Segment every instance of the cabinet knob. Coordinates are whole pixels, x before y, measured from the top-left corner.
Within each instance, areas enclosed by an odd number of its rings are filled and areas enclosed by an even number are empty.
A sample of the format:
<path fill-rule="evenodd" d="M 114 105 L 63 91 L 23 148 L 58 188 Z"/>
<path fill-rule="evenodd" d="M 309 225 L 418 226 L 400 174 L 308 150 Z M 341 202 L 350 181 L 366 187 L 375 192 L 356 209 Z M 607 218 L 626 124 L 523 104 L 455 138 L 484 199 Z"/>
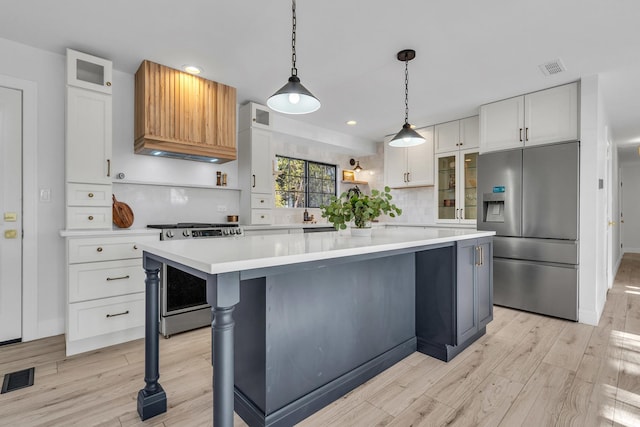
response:
<path fill-rule="evenodd" d="M 134 245 L 133 248 L 135 250 L 139 249 L 138 248 L 137 245 Z"/>
<path fill-rule="evenodd" d="M 88 197 L 91 198 L 95 197 L 94 196 L 94 194 L 92 193 L 88 193 Z"/>
<path fill-rule="evenodd" d="M 263 215 L 261 215 L 261 219 L 264 219 L 266 217 Z"/>
<path fill-rule="evenodd" d="M 88 220 L 91 221 L 95 218 L 91 215 L 89 217 L 88 215 Z"/>
<path fill-rule="evenodd" d="M 106 82 L 106 84 L 105 82 L 106 86 L 110 87 L 112 84 L 111 82 Z"/>
<path fill-rule="evenodd" d="M 98 247 L 97 250 L 97 252 L 102 252 L 103 250 L 103 248 L 102 247 Z"/>

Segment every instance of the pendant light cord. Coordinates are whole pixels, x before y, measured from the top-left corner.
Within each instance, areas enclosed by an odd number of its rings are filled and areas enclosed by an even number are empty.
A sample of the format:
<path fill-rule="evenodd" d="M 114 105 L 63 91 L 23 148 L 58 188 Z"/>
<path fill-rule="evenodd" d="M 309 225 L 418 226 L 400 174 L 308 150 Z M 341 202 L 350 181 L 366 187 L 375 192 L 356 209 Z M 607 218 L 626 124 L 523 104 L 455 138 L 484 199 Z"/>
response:
<path fill-rule="evenodd" d="M 409 109 L 408 104 L 408 59 L 405 59 L 405 124 L 408 124 L 408 113 Z"/>
<path fill-rule="evenodd" d="M 291 72 L 292 76 L 297 76 L 296 59 L 296 46 L 295 48 L 296 42 L 296 0 L 292 0 L 292 67 Z"/>

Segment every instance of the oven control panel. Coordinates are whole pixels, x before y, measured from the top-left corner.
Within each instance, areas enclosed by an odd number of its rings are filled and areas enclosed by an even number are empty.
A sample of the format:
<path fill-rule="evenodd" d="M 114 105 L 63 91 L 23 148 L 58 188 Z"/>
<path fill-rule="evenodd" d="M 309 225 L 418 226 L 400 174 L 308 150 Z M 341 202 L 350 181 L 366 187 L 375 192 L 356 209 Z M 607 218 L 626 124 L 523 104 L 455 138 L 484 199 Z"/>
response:
<path fill-rule="evenodd" d="M 194 238 L 206 238 L 227 237 L 244 236 L 242 228 L 238 227 L 222 227 L 220 228 L 190 229 L 184 229 L 166 230 L 162 235 L 162 240 L 176 240 Z"/>

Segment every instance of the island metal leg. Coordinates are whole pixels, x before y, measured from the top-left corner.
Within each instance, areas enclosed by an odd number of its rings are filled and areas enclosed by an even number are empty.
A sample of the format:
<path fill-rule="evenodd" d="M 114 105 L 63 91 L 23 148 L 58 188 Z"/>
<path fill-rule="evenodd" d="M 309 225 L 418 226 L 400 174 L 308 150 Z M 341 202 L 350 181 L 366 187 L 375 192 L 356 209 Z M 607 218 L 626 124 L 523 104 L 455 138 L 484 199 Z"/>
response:
<path fill-rule="evenodd" d="M 236 305 L 239 301 L 239 272 L 233 272 L 207 276 L 207 299 L 212 308 L 213 319 L 212 324 L 212 354 L 213 376 L 213 427 L 233 427 L 234 407 L 234 322 L 232 314 Z"/>
<path fill-rule="evenodd" d="M 146 272 L 145 313 L 145 388 L 139 391 L 137 402 L 137 411 L 142 421 L 167 411 L 166 393 L 158 382 L 159 374 L 159 273 L 162 263 L 150 258 L 145 254 L 143 260 L 143 266 Z"/>

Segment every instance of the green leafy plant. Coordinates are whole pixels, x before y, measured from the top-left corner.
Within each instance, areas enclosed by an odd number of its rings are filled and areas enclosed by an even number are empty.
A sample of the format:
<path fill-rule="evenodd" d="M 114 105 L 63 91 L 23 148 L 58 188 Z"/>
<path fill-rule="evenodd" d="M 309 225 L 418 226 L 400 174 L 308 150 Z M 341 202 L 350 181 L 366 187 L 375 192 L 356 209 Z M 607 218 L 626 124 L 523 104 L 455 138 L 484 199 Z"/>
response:
<path fill-rule="evenodd" d="M 334 226 L 338 230 L 347 228 L 347 223 L 353 221 L 356 228 L 364 228 L 368 226 L 370 222 L 384 213 L 392 217 L 402 214 L 402 210 L 390 202 L 392 198 L 390 193 L 390 189 L 387 185 L 382 192 L 375 189 L 371 189 L 371 195 L 367 195 L 361 192 L 357 186 L 341 194 L 340 197 L 332 197 L 329 204 L 320 206 L 322 217 L 327 218 Z"/>

